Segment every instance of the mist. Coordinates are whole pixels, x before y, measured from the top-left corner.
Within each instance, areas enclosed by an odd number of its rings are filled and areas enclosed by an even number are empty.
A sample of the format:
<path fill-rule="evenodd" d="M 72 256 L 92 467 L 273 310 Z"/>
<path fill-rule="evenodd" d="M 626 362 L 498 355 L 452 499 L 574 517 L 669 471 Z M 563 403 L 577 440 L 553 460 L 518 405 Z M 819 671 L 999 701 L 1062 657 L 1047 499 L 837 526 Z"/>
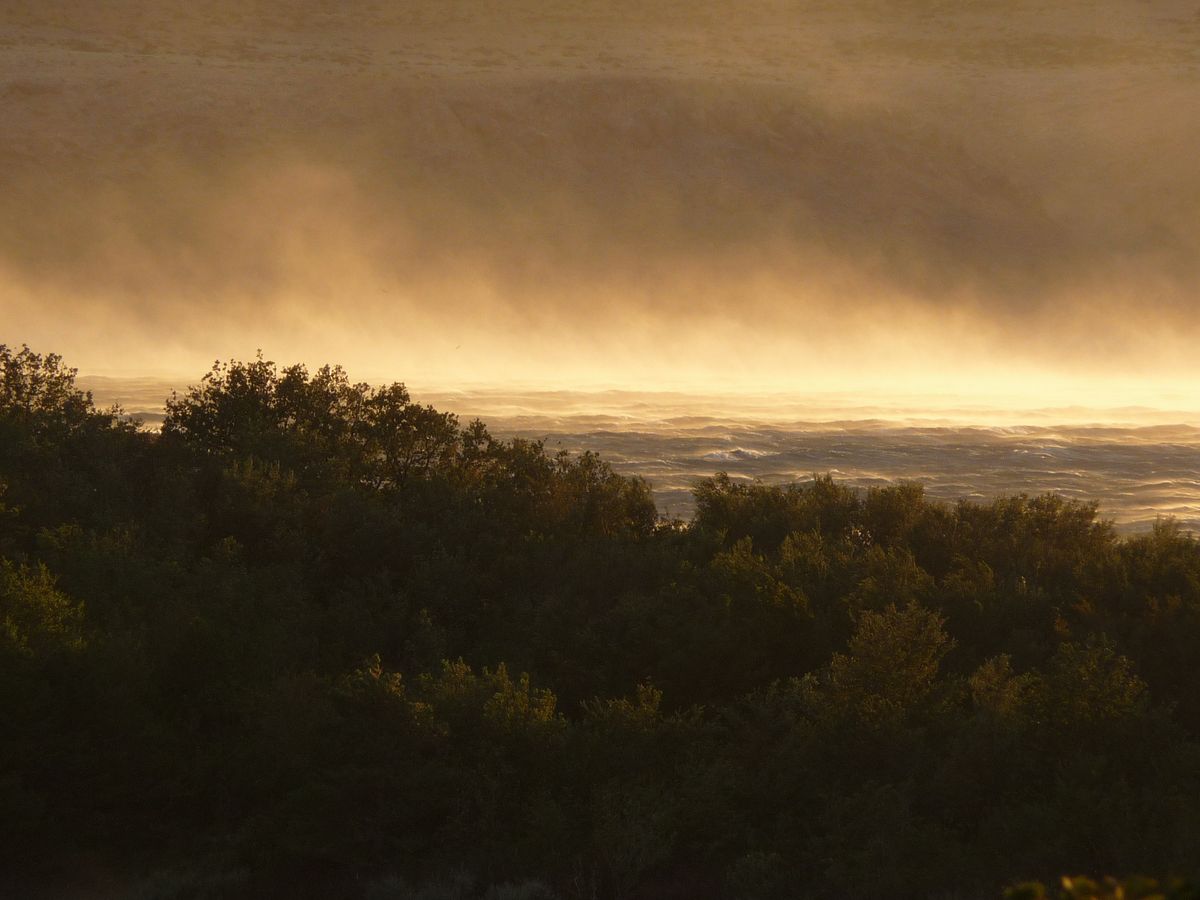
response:
<path fill-rule="evenodd" d="M 470 384 L 713 390 L 961 390 L 1151 396 L 1197 373 L 1200 181 L 1194 162 L 1200 120 L 1200 12 L 1195 3 L 657 3 L 483 3 L 315 3 L 107 4 L 8 2 L 0 13 L 0 339 L 56 350 L 90 373 L 196 374 L 217 355 L 342 362 L 359 375 L 440 387 Z"/>

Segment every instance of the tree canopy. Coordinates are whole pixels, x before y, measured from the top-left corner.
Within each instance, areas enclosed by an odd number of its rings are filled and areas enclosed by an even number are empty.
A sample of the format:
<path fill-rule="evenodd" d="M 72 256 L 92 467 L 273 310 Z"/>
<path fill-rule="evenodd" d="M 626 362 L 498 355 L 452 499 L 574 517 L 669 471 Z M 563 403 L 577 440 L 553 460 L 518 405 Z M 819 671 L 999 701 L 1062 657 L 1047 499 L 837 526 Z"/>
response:
<path fill-rule="evenodd" d="M 0 892 L 50 897 L 115 879 L 142 896 L 745 898 L 967 896 L 1044 896 L 1065 872 L 1195 879 L 1200 869 L 1200 544 L 1171 521 L 1122 541 L 1091 505 L 1049 495 L 950 505 L 928 501 L 917 483 L 855 491 L 825 476 L 779 488 L 716 477 L 698 483 L 692 523 L 661 521 L 645 481 L 618 475 L 595 454 L 550 455 L 539 442 L 494 439 L 485 426 L 415 403 L 403 386 L 354 384 L 340 367 L 279 367 L 266 359 L 218 364 L 194 387 L 169 399 L 161 433 L 140 429 L 117 410 L 99 411 L 58 357 L 0 346 L 0 822 Z M 1073 880 L 1063 896 L 1117 896 L 1118 882 Z"/>

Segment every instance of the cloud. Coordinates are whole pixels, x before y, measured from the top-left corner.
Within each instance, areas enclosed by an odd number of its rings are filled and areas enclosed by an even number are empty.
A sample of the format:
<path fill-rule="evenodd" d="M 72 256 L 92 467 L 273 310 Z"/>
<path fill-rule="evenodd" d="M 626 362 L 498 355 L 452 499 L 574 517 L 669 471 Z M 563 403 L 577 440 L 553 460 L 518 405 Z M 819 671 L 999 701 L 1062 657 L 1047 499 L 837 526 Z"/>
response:
<path fill-rule="evenodd" d="M 1200 182 L 1190 161 L 1200 125 L 1179 112 L 1197 99 L 1196 81 L 1174 64 L 1167 20 L 1117 15 L 1124 39 L 1070 37 L 1083 8 L 1006 18 L 981 6 L 946 23 L 915 5 L 816 14 L 786 40 L 769 24 L 797 14 L 764 4 L 729 24 L 672 6 L 646 21 L 593 14 L 533 15 L 512 28 L 470 18 L 442 21 L 424 7 L 426 34 L 386 20 L 323 19 L 307 6 L 290 19 L 273 3 L 198 19 L 86 20 L 30 49 L 0 79 L 10 126 L 0 144 L 9 189 L 0 194 L 0 311 L 9 326 L 94 368 L 173 368 L 263 345 L 281 358 L 337 359 L 382 373 L 446 381 L 574 377 L 615 383 L 658 378 L 727 379 L 739 371 L 770 381 L 797 370 L 850 379 L 973 367 L 1170 374 L 1185 369 L 1195 330 Z"/>

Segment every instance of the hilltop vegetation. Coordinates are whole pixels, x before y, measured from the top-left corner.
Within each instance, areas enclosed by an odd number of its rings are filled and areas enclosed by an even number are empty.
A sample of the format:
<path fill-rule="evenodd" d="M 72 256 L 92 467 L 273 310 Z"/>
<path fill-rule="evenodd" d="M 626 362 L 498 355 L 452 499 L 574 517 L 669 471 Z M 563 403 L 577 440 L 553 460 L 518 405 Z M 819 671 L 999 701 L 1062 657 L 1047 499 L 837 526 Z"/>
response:
<path fill-rule="evenodd" d="M 132 883 L 140 896 L 486 897 L 695 897 L 994 896 L 1007 884 L 1077 872 L 1196 877 L 1200 840 L 1200 544 L 1167 521 L 1145 535 L 1120 541 L 1092 507 L 1049 495 L 949 506 L 927 501 L 916 483 L 856 493 L 826 477 L 781 488 L 713 478 L 698 485 L 692 523 L 660 521 L 644 481 L 617 476 L 597 456 L 549 456 L 538 442 L 494 440 L 483 427 L 414 403 L 403 387 L 354 385 L 340 368 L 280 368 L 262 359 L 215 366 L 197 387 L 171 399 L 161 434 L 148 433 L 91 403 L 58 357 L 0 346 L 0 821 L 0 869 L 25 896 Z"/>

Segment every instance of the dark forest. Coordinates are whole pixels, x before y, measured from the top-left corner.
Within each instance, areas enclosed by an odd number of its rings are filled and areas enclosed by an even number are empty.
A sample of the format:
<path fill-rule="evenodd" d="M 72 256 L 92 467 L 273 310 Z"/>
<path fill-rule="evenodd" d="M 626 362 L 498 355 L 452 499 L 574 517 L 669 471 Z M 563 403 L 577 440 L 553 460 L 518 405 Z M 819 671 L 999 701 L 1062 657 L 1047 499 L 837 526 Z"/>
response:
<path fill-rule="evenodd" d="M 1063 874 L 1096 878 L 1063 883 L 1064 896 L 1196 896 L 1182 881 L 1200 875 L 1200 543 L 1168 519 L 1146 534 L 1120 539 L 1094 506 L 1047 495 L 948 505 L 927 500 L 916 482 L 856 492 L 825 476 L 781 487 L 717 477 L 698 483 L 692 522 L 663 520 L 644 481 L 616 475 L 597 455 L 551 455 L 540 442 L 493 439 L 485 426 L 415 403 L 403 386 L 354 384 L 341 368 L 280 367 L 264 359 L 216 365 L 195 387 L 171 398 L 159 433 L 94 405 L 59 356 L 0 346 L 0 893 L 34 897 L 627 898 L 956 897 L 1057 896 Z M 1161 879 L 1104 885 L 1102 877 Z"/>

